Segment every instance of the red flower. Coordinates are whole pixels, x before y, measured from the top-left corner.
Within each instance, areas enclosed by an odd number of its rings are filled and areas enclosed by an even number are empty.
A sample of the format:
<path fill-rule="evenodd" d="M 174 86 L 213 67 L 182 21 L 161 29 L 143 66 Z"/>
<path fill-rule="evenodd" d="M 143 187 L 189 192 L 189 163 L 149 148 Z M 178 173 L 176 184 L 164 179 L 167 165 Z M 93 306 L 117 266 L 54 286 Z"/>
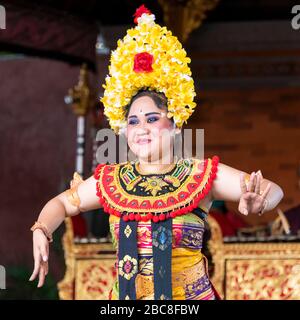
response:
<path fill-rule="evenodd" d="M 142 16 L 143 13 L 152 14 L 150 10 L 145 7 L 145 5 L 141 5 L 136 11 L 134 15 L 133 15 L 135 19 L 134 18 L 134 23 L 138 24 L 138 23 L 137 19 Z"/>
<path fill-rule="evenodd" d="M 138 73 L 141 72 L 147 72 L 145 73 L 151 72 L 153 71 L 152 67 L 153 61 L 154 60 L 152 55 L 146 52 L 142 52 L 135 55 L 134 60 L 134 65 L 133 70 Z"/>

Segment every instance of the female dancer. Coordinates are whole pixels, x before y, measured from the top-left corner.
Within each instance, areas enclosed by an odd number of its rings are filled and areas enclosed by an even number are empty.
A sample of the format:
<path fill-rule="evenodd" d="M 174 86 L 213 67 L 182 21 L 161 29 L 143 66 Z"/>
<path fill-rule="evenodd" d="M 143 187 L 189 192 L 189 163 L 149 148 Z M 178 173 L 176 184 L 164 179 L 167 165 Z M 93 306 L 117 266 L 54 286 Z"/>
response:
<path fill-rule="evenodd" d="M 109 299 L 215 299 L 217 295 L 208 277 L 206 259 L 201 252 L 206 217 L 214 199 L 238 202 L 239 212 L 246 215 L 250 213 L 259 214 L 272 209 L 279 203 L 283 196 L 283 191 L 278 185 L 262 177 L 261 171 L 249 174 L 221 163 L 217 156 L 205 159 L 189 158 L 178 158 L 174 156 L 174 136 L 181 133 L 182 122 L 186 122 L 195 107 L 193 82 L 187 64 L 189 60 L 177 39 L 165 28 L 154 23 L 154 17 L 149 10 L 142 6 L 135 12 L 137 27 L 128 31 L 123 41 L 118 41 L 118 48 L 112 54 L 110 73 L 106 80 L 105 93 L 102 101 L 112 129 L 119 134 L 125 133 L 130 151 L 136 156 L 136 160 L 110 164 L 99 164 L 93 176 L 85 180 L 73 180 L 71 188 L 53 198 L 45 205 L 32 229 L 33 233 L 34 268 L 30 281 L 39 276 L 38 288 L 42 286 L 48 271 L 49 245 L 53 233 L 66 217 L 102 207 L 110 216 L 109 222 L 117 257 L 116 267 L 118 276 L 109 295 Z"/>

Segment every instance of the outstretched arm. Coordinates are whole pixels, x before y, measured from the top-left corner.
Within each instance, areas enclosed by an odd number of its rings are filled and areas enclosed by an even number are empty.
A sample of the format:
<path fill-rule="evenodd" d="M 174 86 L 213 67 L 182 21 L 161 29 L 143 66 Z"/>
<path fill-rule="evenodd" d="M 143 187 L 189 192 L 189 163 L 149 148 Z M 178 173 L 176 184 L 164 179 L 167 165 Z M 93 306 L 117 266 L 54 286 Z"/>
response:
<path fill-rule="evenodd" d="M 101 207 L 96 194 L 96 179 L 92 176 L 79 184 L 77 188 L 73 189 L 71 193 L 68 189 L 47 202 L 40 213 L 37 222 L 45 227 L 44 231 L 38 228 L 33 231 L 33 244 L 34 266 L 34 270 L 29 280 L 32 281 L 39 275 L 38 287 L 42 286 L 48 271 L 49 243 L 46 234 L 51 235 L 64 220 L 68 216 L 73 216 L 82 212 L 96 209 Z"/>
<path fill-rule="evenodd" d="M 218 168 L 217 177 L 214 182 L 212 189 L 212 195 L 214 199 L 221 200 L 239 202 L 239 211 L 246 216 L 249 213 L 260 213 L 271 210 L 276 207 L 283 197 L 283 191 L 277 184 L 264 178 L 263 177 L 260 171 L 251 173 L 251 175 L 245 172 L 236 169 L 221 163 L 219 163 Z"/>
<path fill-rule="evenodd" d="M 53 233 L 64 220 L 66 216 L 73 216 L 83 212 L 99 208 L 101 207 L 96 194 L 96 179 L 92 176 L 85 180 L 79 185 L 77 189 L 78 205 L 71 201 L 70 200 L 67 190 L 58 195 L 52 199 L 45 205 L 40 214 L 37 221 L 44 223 L 47 227 L 50 233 Z"/>

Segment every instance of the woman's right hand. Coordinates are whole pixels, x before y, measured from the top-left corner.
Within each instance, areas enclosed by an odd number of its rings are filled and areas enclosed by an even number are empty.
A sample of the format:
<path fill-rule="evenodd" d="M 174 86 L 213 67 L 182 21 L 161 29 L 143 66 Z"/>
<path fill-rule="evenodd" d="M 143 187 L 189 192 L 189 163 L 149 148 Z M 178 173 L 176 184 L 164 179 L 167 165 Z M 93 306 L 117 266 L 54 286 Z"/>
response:
<path fill-rule="evenodd" d="M 55 197 L 49 201 L 47 203 L 42 210 L 37 220 L 38 221 L 42 221 L 47 227 L 48 231 L 52 234 L 65 219 L 68 216 L 73 216 L 82 212 L 97 209 L 101 207 L 98 196 L 95 191 L 97 180 L 92 176 L 78 185 L 78 196 L 80 200 L 80 205 L 73 205 L 67 196 L 65 191 Z M 44 285 L 45 277 L 48 273 L 49 243 L 47 238 L 43 231 L 37 228 L 33 232 L 33 245 L 34 269 L 29 281 L 33 281 L 39 274 L 38 288 Z"/>
<path fill-rule="evenodd" d="M 48 265 L 49 247 L 49 243 L 47 238 L 41 229 L 36 229 L 33 233 L 33 247 L 34 265 L 34 269 L 29 281 L 33 281 L 39 274 L 39 280 L 37 288 L 38 287 L 42 287 L 44 283 L 45 279 L 45 277 L 48 273 Z"/>

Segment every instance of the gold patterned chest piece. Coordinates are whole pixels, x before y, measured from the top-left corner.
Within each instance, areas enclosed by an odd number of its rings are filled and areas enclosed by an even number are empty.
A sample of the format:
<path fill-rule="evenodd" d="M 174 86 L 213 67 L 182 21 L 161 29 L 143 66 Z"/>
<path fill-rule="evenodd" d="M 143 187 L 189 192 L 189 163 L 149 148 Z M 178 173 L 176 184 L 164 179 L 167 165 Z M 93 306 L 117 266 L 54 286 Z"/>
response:
<path fill-rule="evenodd" d="M 129 162 L 111 165 L 103 165 L 95 176 L 98 180 L 97 187 L 101 204 L 106 212 L 121 217 L 126 221 L 130 220 L 143 221 L 151 220 L 157 222 L 191 212 L 206 195 L 210 190 L 213 180 L 216 176 L 218 160 L 218 156 L 202 160 L 192 158 L 179 160 L 172 169 L 165 173 L 149 174 L 141 174 L 137 169 L 134 162 Z"/>

